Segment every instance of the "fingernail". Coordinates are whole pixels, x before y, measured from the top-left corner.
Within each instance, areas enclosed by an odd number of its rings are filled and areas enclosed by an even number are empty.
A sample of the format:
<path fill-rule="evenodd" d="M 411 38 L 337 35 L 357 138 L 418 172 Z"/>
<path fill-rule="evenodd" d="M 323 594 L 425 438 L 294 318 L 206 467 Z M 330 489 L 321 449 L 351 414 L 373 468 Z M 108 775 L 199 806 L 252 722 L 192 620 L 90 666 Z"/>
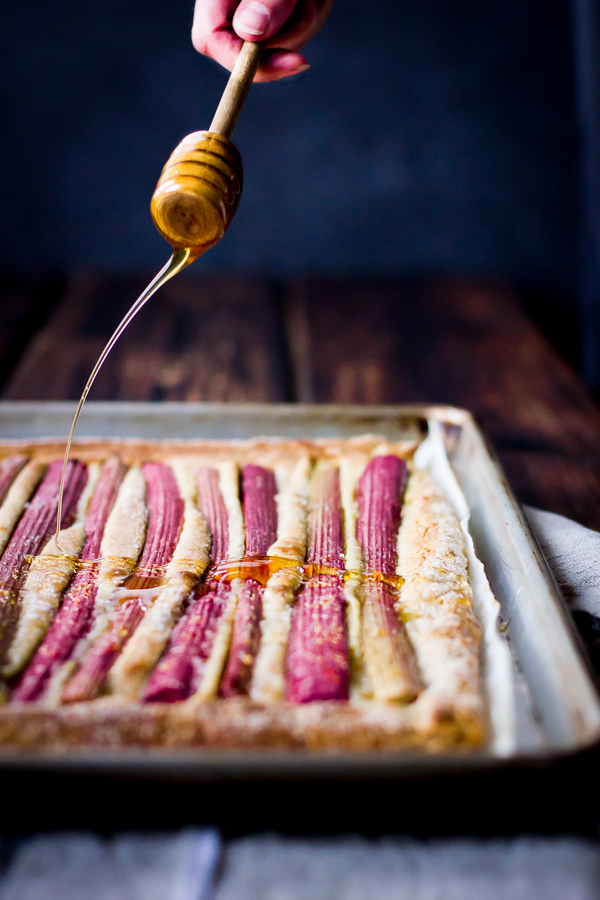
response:
<path fill-rule="evenodd" d="M 244 6 L 236 12 L 234 24 L 235 27 L 255 36 L 260 36 L 264 34 L 268 28 L 271 16 L 268 8 L 258 0 L 254 0 Z"/>

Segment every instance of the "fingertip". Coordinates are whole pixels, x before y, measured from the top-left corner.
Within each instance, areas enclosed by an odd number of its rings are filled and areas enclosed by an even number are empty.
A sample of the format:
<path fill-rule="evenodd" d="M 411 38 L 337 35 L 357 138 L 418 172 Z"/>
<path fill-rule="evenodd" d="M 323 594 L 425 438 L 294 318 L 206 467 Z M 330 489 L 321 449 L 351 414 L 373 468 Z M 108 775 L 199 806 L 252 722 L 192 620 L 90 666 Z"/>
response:
<path fill-rule="evenodd" d="M 303 55 L 295 52 L 276 49 L 265 52 L 261 66 L 261 70 L 269 74 L 278 74 L 278 77 L 283 77 L 304 71 L 310 67 L 306 59 Z"/>
<path fill-rule="evenodd" d="M 194 49 L 199 53 L 203 55 L 207 55 L 206 50 L 207 44 L 205 36 L 199 27 L 198 28 L 194 22 L 191 33 L 191 39 Z"/>
<path fill-rule="evenodd" d="M 242 2 L 238 7 L 233 17 L 232 24 L 233 29 L 242 39 L 254 41 L 265 39 L 269 33 L 272 23 L 272 19 L 271 10 L 263 3 L 258 0 L 250 0 L 250 2 Z"/>
<path fill-rule="evenodd" d="M 308 63 L 306 59 L 302 54 L 291 51 L 277 49 L 273 49 L 270 53 L 269 59 L 272 64 L 285 68 L 289 68 L 301 66 L 308 67 Z"/>
<path fill-rule="evenodd" d="M 296 0 L 241 0 L 236 10 L 231 23 L 234 31 L 243 39 L 252 41 L 267 40 L 277 33 L 289 17 L 296 3 Z"/>

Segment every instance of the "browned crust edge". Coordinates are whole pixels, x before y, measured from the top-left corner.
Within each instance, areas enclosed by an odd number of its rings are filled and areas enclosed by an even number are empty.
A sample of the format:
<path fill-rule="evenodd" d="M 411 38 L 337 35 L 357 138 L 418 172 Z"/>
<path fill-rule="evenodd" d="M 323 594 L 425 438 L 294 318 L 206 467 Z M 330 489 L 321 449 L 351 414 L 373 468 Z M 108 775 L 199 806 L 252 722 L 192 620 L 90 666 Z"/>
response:
<path fill-rule="evenodd" d="M 214 749 L 380 751 L 422 749 L 430 751 L 472 749 L 483 741 L 481 717 L 464 710 L 458 717 L 455 711 L 421 723 L 416 722 L 407 707 L 380 706 L 356 707 L 332 703 L 316 703 L 301 707 L 285 704 L 262 705 L 245 698 L 228 698 L 193 706 L 187 702 L 171 704 L 122 704 L 110 699 L 51 709 L 35 707 L 0 709 L 0 747 L 24 750 L 78 748 L 110 749 L 136 747 L 172 749 L 193 748 Z"/>
<path fill-rule="evenodd" d="M 245 440 L 217 440 L 149 441 L 133 439 L 81 439 L 73 442 L 71 456 L 86 462 L 102 460 L 115 453 L 126 463 L 133 464 L 143 461 L 160 461 L 171 460 L 175 457 L 189 457 L 201 461 L 209 460 L 216 462 L 231 459 L 240 463 L 260 458 L 267 465 L 308 455 L 316 459 L 356 454 L 370 454 L 377 448 L 384 447 L 386 451 L 407 458 L 411 458 L 419 443 L 418 439 L 390 442 L 380 435 L 363 435 L 353 438 L 331 438 L 308 440 L 296 440 L 262 437 Z M 65 447 L 65 441 L 54 439 L 3 441 L 0 447 L 0 459 L 19 451 L 28 454 L 31 458 L 47 462 L 62 457 Z"/>

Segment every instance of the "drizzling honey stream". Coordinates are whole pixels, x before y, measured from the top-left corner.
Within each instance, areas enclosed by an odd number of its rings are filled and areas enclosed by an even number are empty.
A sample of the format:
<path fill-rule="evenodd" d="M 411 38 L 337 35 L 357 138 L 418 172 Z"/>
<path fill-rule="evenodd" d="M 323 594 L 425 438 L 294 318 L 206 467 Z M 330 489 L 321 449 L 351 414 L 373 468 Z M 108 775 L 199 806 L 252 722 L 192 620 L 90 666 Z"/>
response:
<path fill-rule="evenodd" d="M 230 138 L 260 62 L 262 43 L 244 42 L 208 132 L 198 131 L 186 136 L 172 153 L 164 168 L 151 201 L 151 214 L 157 229 L 174 249 L 171 258 L 140 295 L 114 332 L 95 365 L 78 403 L 66 444 L 59 494 L 55 537 L 57 544 L 61 527 L 63 491 L 68 461 L 74 433 L 81 410 L 98 373 L 115 343 L 131 321 L 152 295 L 166 282 L 218 242 L 224 235 L 235 213 L 241 196 L 243 177 L 241 158 Z"/>

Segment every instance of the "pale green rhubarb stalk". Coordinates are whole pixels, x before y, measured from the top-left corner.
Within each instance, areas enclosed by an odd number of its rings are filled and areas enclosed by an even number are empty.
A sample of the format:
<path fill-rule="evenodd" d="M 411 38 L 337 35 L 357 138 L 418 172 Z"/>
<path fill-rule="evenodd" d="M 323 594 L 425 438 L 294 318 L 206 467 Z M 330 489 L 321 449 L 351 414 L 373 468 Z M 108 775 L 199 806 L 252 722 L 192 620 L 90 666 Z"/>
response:
<path fill-rule="evenodd" d="M 317 469 L 311 481 L 309 500 L 308 545 L 307 564 L 336 570 L 336 574 L 315 574 L 301 590 L 293 609 L 286 664 L 286 696 L 289 701 L 297 703 L 330 700 L 347 700 L 349 689 L 348 649 L 345 622 L 345 603 L 343 582 L 344 558 L 343 522 L 338 467 L 324 466 Z"/>
<path fill-rule="evenodd" d="M 62 461 L 53 461 L 48 467 L 46 474 L 28 506 L 24 511 L 0 560 L 0 655 L 4 657 L 18 619 L 19 609 L 18 596 L 29 567 L 29 558 L 37 555 L 53 533 L 56 519 L 62 467 Z M 76 514 L 79 499 L 85 487 L 88 476 L 86 466 L 78 461 L 70 461 L 67 468 L 64 487 L 61 528 L 69 528 Z"/>
<path fill-rule="evenodd" d="M 362 607 L 364 598 L 363 557 L 356 533 L 357 508 L 356 491 L 360 475 L 364 469 L 364 464 L 360 460 L 345 457 L 340 460 L 339 471 L 340 489 L 344 526 L 344 553 L 346 570 L 344 580 L 344 597 L 346 604 L 346 622 L 350 671 L 350 699 L 362 700 L 372 695 L 372 689 L 366 674 L 362 636 Z"/>
<path fill-rule="evenodd" d="M 362 549 L 366 575 L 365 596 L 362 613 L 364 657 L 376 700 L 407 702 L 414 700 L 423 687 L 419 673 L 416 658 L 405 629 L 396 609 L 397 593 L 394 583 L 397 563 L 397 538 L 401 516 L 401 507 L 407 481 L 407 468 L 404 461 L 395 456 L 380 456 L 370 461 L 360 479 L 358 489 L 357 536 Z"/>
<path fill-rule="evenodd" d="M 140 623 L 146 610 L 143 593 L 135 594 L 156 587 L 161 581 L 165 568 L 173 556 L 183 524 L 184 506 L 173 472 L 169 466 L 159 463 L 147 463 L 142 468 L 147 487 L 147 502 L 149 517 L 145 545 L 140 559 L 132 574 L 124 581 L 124 588 L 127 593 L 110 629 L 91 647 L 83 659 L 79 669 L 67 686 L 63 694 L 63 703 L 93 699 L 101 690 L 111 667 Z"/>

